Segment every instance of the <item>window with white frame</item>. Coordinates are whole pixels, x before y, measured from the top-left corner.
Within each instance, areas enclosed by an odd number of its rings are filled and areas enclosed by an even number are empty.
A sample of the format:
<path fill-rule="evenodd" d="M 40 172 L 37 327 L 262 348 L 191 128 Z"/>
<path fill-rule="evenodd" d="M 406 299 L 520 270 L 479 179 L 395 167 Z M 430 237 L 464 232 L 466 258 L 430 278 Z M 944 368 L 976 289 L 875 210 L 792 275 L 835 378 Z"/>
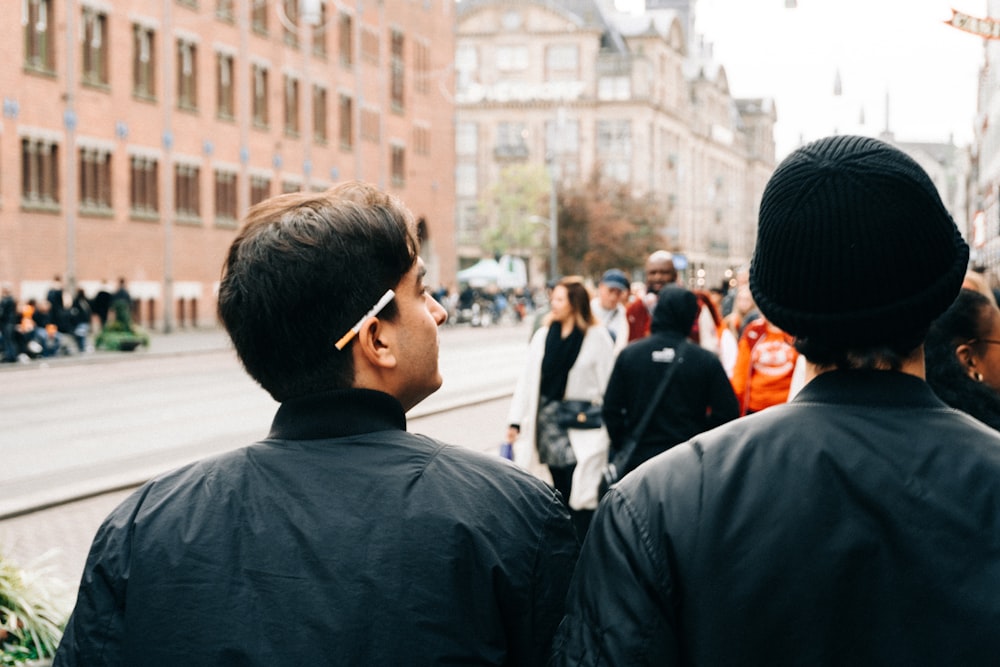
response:
<path fill-rule="evenodd" d="M 106 213 L 111 211 L 111 154 L 109 150 L 100 148 L 80 147 L 79 152 L 79 204 L 82 212 L 89 212 Z"/>
<path fill-rule="evenodd" d="M 603 174 L 609 178 L 623 183 L 630 181 L 631 171 L 632 143 L 631 122 L 627 120 L 598 120 L 596 130 L 596 153 Z"/>
<path fill-rule="evenodd" d="M 456 154 L 466 156 L 475 156 L 478 152 L 478 124 L 474 122 L 463 121 L 458 123 L 456 127 Z"/>
<path fill-rule="evenodd" d="M 574 44 L 549 45 L 546 49 L 546 73 L 549 78 L 559 78 L 574 77 L 577 75 L 579 67 L 579 46 Z"/>
<path fill-rule="evenodd" d="M 216 52 L 216 79 L 217 101 L 217 116 L 224 119 L 232 119 L 234 115 L 234 86 L 233 75 L 234 59 L 231 53 Z"/>
<path fill-rule="evenodd" d="M 23 207 L 34 207 L 58 208 L 59 200 L 59 147 L 56 142 L 42 138 L 24 137 L 22 141 L 22 191 L 21 201 Z"/>
<path fill-rule="evenodd" d="M 522 45 L 509 45 L 507 46 L 498 46 L 496 52 L 496 68 L 500 71 L 519 71 L 526 70 L 529 64 L 528 51 L 527 47 Z"/>
<path fill-rule="evenodd" d="M 627 100 L 631 98 L 631 89 L 629 77 L 625 76 L 604 76 L 599 79 L 598 86 L 598 97 L 600 100 L 613 101 Z"/>
<path fill-rule="evenodd" d="M 21 21 L 24 32 L 24 66 L 29 71 L 48 73 L 52 73 L 54 69 L 52 12 L 52 0 L 22 0 L 22 16 Z"/>
<path fill-rule="evenodd" d="M 82 11 L 82 30 L 83 34 L 82 53 L 82 83 L 89 85 L 107 86 L 108 82 L 108 41 L 106 36 L 107 26 L 107 17 L 106 13 L 85 6 Z"/>
<path fill-rule="evenodd" d="M 155 157 L 138 155 L 131 155 L 130 160 L 130 188 L 129 205 L 130 213 L 134 216 L 153 217 L 158 214 L 158 161 Z"/>
<path fill-rule="evenodd" d="M 184 39 L 177 39 L 177 68 L 176 72 L 177 84 L 177 103 L 180 108 L 188 110 L 197 110 L 197 48 L 195 42 Z"/>
<path fill-rule="evenodd" d="M 456 197 L 475 198 L 478 193 L 477 175 L 478 171 L 476 163 L 461 163 L 456 166 Z"/>
<path fill-rule="evenodd" d="M 138 24 L 133 24 L 133 94 L 144 99 L 153 99 L 155 95 L 156 54 L 155 49 L 155 33 L 152 28 Z"/>
<path fill-rule="evenodd" d="M 252 104 L 252 118 L 254 126 L 261 128 L 266 128 L 269 122 L 268 101 L 268 71 L 267 67 L 261 64 L 253 64 L 251 70 Z"/>

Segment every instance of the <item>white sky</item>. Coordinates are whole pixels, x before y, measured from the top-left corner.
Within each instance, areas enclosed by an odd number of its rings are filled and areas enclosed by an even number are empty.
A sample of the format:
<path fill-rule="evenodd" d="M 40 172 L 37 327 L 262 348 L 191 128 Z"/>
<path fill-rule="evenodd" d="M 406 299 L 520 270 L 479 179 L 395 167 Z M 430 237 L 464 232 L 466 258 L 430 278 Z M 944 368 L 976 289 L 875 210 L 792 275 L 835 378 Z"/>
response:
<path fill-rule="evenodd" d="M 800 144 L 835 132 L 877 135 L 885 129 L 886 92 L 889 96 L 889 125 L 897 140 L 945 142 L 952 136 L 959 146 L 970 142 L 976 109 L 978 73 L 983 59 L 983 39 L 945 24 L 954 9 L 979 17 L 986 16 L 986 0 L 797 0 L 798 8 L 785 9 L 785 0 L 697 0 L 697 30 L 713 43 L 715 59 L 725 67 L 731 91 L 736 97 L 770 97 L 775 100 L 777 115 L 776 142 L 779 159 Z M 842 96 L 833 96 L 837 69 L 841 76 Z M 858 124 L 863 109 L 864 125 Z"/>

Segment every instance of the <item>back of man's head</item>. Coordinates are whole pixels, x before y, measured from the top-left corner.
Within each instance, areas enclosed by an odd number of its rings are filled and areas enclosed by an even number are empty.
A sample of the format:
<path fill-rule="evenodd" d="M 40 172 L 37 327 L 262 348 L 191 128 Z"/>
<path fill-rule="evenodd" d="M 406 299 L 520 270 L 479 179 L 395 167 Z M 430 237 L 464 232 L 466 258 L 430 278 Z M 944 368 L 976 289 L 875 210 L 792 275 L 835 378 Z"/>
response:
<path fill-rule="evenodd" d="M 812 362 L 833 363 L 844 351 L 885 347 L 901 352 L 918 348 L 931 321 L 950 305 L 958 292 L 967 267 L 969 251 L 930 178 L 913 159 L 885 142 L 866 137 L 836 136 L 818 140 L 795 151 L 778 166 L 765 189 L 760 207 L 758 237 L 750 269 L 750 287 L 760 311 L 780 328 L 797 337 Z"/>
<path fill-rule="evenodd" d="M 390 288 L 395 288 L 417 259 L 418 244 L 412 215 L 399 200 L 369 185 L 351 181 L 321 193 L 291 193 L 266 200 L 249 209 L 245 225 L 231 245 L 223 269 L 218 300 L 218 312 L 248 373 L 278 401 L 309 393 L 351 386 L 355 376 L 351 353 L 335 349 L 334 343 Z M 380 316 L 392 321 L 398 311 L 391 300 Z"/>

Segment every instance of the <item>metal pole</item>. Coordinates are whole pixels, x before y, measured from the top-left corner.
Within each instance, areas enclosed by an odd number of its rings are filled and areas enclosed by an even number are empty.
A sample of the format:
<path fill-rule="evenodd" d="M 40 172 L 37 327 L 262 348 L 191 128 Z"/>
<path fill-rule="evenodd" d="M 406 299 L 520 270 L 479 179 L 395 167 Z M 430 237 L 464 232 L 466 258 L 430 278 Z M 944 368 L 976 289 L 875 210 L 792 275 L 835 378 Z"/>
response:
<path fill-rule="evenodd" d="M 163 0 L 163 28 L 161 41 L 162 93 L 163 129 L 162 139 L 163 149 L 163 161 L 161 213 L 163 217 L 164 246 L 163 289 L 163 333 L 171 333 L 173 329 L 173 241 L 175 206 L 174 166 L 172 152 L 174 137 L 172 129 L 172 107 L 175 103 L 174 88 L 173 45 L 172 0 Z"/>
<path fill-rule="evenodd" d="M 559 278 L 558 264 L 558 230 L 557 201 L 556 182 L 554 170 L 554 165 L 550 163 L 549 167 L 550 185 L 549 235 L 550 249 L 550 279 L 554 281 Z"/>
<path fill-rule="evenodd" d="M 65 202 L 64 206 L 66 226 L 66 266 L 65 285 L 71 295 L 75 294 L 77 285 L 76 250 L 76 208 L 78 204 L 76 137 L 77 117 L 75 105 L 77 29 L 75 25 L 75 14 L 78 9 L 77 2 L 70 0 L 66 5 L 66 52 L 65 56 L 66 70 L 66 86 L 64 120 L 66 135 L 65 178 Z M 50 8 L 50 25 L 54 23 L 55 3 L 51 3 Z"/>

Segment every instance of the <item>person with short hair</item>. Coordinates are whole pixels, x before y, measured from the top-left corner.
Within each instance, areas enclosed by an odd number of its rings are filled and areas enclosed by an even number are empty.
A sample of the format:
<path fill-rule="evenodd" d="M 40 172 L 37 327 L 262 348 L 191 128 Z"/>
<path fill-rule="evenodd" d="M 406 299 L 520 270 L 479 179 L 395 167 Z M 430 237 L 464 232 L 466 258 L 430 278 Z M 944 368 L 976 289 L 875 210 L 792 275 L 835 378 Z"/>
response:
<path fill-rule="evenodd" d="M 759 230 L 751 264 L 750 286 L 762 314 L 797 339 L 810 379 L 792 401 L 734 421 L 690 439 L 639 467 L 611 488 L 597 512 L 571 584 L 567 613 L 556 639 L 554 665 L 980 665 L 996 663 L 1000 647 L 1000 529 L 1000 434 L 944 404 L 925 381 L 923 341 L 932 321 L 954 302 L 967 267 L 969 250 L 930 178 L 914 160 L 885 142 L 866 137 L 836 136 L 810 143 L 788 155 L 766 185 L 759 210 Z"/>
<path fill-rule="evenodd" d="M 597 287 L 597 294 L 591 300 L 591 310 L 596 318 L 608 331 L 614 343 L 614 352 L 616 356 L 628 343 L 629 329 L 625 306 L 630 290 L 630 283 L 625 273 L 619 269 L 608 269 L 602 276 Z"/>
<path fill-rule="evenodd" d="M 257 443 L 159 475 L 125 500 L 102 524 L 91 548 L 76 604 L 54 661 L 54 666 L 301 665 L 543 665 L 547 657 L 578 550 L 568 513 L 553 490 L 507 461 L 407 432 L 406 412 L 440 387 L 438 330 L 446 313 L 427 291 L 414 218 L 399 200 L 367 184 L 351 181 L 324 192 L 283 194 L 252 207 L 226 258 L 218 296 L 218 313 L 247 372 L 280 403 L 269 434 Z"/>
<path fill-rule="evenodd" d="M 655 308 L 658 293 L 665 285 L 677 283 L 678 274 L 673 261 L 673 255 L 667 250 L 657 250 L 650 254 L 645 263 L 645 291 L 643 298 L 633 300 L 627 308 L 627 317 L 629 324 L 629 342 L 634 341 L 649 335 L 652 318 L 652 312 Z"/>

